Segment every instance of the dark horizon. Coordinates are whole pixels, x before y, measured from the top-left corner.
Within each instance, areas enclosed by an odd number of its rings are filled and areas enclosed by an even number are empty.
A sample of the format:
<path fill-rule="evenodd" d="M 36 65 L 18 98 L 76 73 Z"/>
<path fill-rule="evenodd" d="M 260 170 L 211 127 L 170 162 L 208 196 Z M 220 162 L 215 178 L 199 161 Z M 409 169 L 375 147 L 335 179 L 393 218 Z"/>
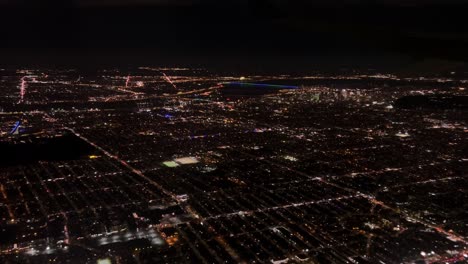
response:
<path fill-rule="evenodd" d="M 117 1 L 122 4 L 108 4 L 115 1 L 87 6 L 87 1 L 48 1 L 39 7 L 26 0 L 22 4 L 8 5 L 3 0 L 0 21 L 5 27 L 0 45 L 3 64 L 18 62 L 61 62 L 62 57 L 78 61 L 82 58 L 101 58 L 113 63 L 113 57 L 120 56 L 126 61 L 137 63 L 140 58 L 145 63 L 152 60 L 183 60 L 187 58 L 197 58 L 201 61 L 208 61 L 212 58 L 224 58 L 228 60 L 243 57 L 261 61 L 263 57 L 287 57 L 291 58 L 322 57 L 340 61 L 343 56 L 353 58 L 365 57 L 409 59 L 417 61 L 431 59 L 467 62 L 468 53 L 465 49 L 468 43 L 468 31 L 463 20 L 467 5 L 459 1 L 432 1 L 428 4 L 417 1 L 381 1 L 369 2 L 347 1 L 345 5 L 321 2 L 312 4 L 302 1 L 291 3 L 284 1 L 248 1 L 215 3 L 211 1 L 138 1 L 132 5 L 127 1 Z"/>

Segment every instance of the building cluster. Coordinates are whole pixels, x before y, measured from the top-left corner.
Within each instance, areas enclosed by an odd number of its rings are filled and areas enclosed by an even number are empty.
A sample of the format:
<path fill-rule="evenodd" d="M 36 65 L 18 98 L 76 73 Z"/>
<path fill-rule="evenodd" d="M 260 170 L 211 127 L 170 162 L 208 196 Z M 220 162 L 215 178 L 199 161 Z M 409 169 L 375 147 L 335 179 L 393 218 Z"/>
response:
<path fill-rule="evenodd" d="M 453 93 L 465 96 L 464 81 L 451 78 L 401 78 L 388 74 L 346 74 L 342 76 L 297 76 L 279 75 L 225 76 L 200 69 L 172 68 L 138 68 L 129 73 L 112 70 L 86 75 L 74 70 L 30 70 L 4 71 L 0 84 L 0 156 L 9 155 L 4 149 L 15 151 L 20 158 L 24 151 L 35 151 L 55 138 L 67 137 L 62 147 L 50 150 L 75 154 L 71 156 L 55 154 L 29 157 L 15 164 L 0 163 L 0 262 L 17 261 L 28 263 L 216 263 L 377 263 L 466 261 L 468 257 L 466 217 L 468 196 L 467 113 L 463 110 L 397 109 L 391 106 L 395 99 L 413 93 Z M 238 81 L 290 84 L 299 88 L 252 94 L 241 89 L 263 89 L 239 87 L 237 91 L 223 92 L 223 82 Z M 23 123 L 20 135 L 12 135 L 8 132 L 18 119 Z M 21 91 L 19 85 L 25 75 L 26 90 Z"/>

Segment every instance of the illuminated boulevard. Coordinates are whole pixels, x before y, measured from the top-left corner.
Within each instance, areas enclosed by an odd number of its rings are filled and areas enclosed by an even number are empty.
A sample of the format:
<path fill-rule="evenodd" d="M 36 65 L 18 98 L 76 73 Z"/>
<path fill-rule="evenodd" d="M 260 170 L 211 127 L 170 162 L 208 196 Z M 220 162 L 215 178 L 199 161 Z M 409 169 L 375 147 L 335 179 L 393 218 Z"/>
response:
<path fill-rule="evenodd" d="M 142 67 L 129 70 L 104 69 L 84 73 L 74 69 L 0 69 L 0 263 L 7 263 L 408 263 L 463 263 L 468 261 L 468 229 L 466 225 L 468 208 L 467 103 L 468 76 L 460 74 L 402 76 L 370 70 L 304 74 L 262 73 L 242 74 L 215 72 L 199 68 L 163 68 Z"/>

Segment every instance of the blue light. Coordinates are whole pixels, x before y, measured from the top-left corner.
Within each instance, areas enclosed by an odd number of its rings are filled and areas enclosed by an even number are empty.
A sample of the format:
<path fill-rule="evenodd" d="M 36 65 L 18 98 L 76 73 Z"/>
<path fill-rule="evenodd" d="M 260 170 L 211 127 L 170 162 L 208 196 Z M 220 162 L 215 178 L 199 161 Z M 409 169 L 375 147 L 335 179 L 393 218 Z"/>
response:
<path fill-rule="evenodd" d="M 14 134 L 18 129 L 21 124 L 21 121 L 17 121 L 14 126 L 12 130 L 11 130 L 9 134 Z"/>

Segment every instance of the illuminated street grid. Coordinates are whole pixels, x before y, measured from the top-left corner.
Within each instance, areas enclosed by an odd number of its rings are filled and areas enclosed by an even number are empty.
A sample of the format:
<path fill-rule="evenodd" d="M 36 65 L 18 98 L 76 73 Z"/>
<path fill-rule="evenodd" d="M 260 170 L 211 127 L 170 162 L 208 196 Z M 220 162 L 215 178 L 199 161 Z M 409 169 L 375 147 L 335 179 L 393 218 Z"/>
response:
<path fill-rule="evenodd" d="M 226 76 L 201 69 L 141 68 L 123 72 L 112 70 L 83 74 L 75 70 L 1 70 L 0 123 L 3 142 L 19 142 L 28 136 L 7 136 L 15 121 L 22 120 L 25 131 L 39 138 L 49 138 L 72 133 L 95 150 L 78 159 L 38 162 L 0 168 L 0 197 L 1 237 L 11 236 L 1 241 L 1 260 L 55 261 L 59 263 L 96 263 L 97 259 L 134 263 L 391 263 L 423 261 L 427 263 L 454 263 L 467 261 L 468 211 L 468 113 L 464 110 L 404 110 L 393 107 L 392 102 L 402 96 L 412 94 L 446 93 L 467 95 L 468 80 L 454 77 L 403 77 L 374 73 L 343 73 L 334 76 L 324 75 Z M 223 92 L 223 83 L 240 81 L 275 84 L 296 85 L 300 88 L 257 96 L 242 96 Z"/>

